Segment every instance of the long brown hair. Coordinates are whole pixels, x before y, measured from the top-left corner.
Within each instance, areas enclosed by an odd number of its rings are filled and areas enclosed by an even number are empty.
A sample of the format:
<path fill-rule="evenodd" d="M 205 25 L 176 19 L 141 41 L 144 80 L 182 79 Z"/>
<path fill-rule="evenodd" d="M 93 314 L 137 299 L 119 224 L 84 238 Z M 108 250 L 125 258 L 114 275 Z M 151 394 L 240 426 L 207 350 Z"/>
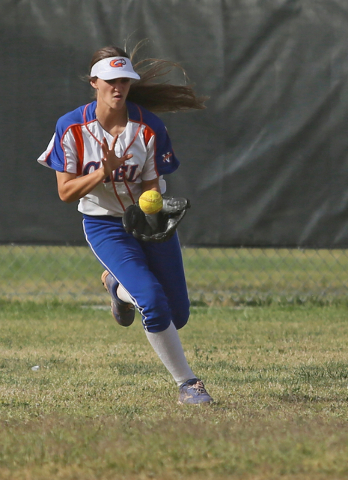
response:
<path fill-rule="evenodd" d="M 185 111 L 193 109 L 202 109 L 206 108 L 204 103 L 209 97 L 203 96 L 197 96 L 194 91 L 193 86 L 189 84 L 181 85 L 176 85 L 163 81 L 157 79 L 165 77 L 175 69 L 179 70 L 186 82 L 188 78 L 186 72 L 180 64 L 165 60 L 153 58 L 149 58 L 133 63 L 133 61 L 137 52 L 144 42 L 139 42 L 130 55 L 124 50 L 118 47 L 112 46 L 106 46 L 94 53 L 90 64 L 90 68 L 99 61 L 105 58 L 116 56 L 122 56 L 128 58 L 132 61 L 134 70 L 140 75 L 141 79 L 131 84 L 127 99 L 136 103 L 144 107 L 153 112 L 168 112 Z M 90 81 L 93 77 L 87 77 Z"/>

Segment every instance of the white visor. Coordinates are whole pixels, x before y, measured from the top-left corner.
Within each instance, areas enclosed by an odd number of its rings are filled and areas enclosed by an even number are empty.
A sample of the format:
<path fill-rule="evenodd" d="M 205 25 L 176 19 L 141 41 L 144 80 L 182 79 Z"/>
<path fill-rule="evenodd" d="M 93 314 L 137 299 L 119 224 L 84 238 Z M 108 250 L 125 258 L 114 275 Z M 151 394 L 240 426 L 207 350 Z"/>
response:
<path fill-rule="evenodd" d="M 117 78 L 129 78 L 139 80 L 140 76 L 134 71 L 131 61 L 125 57 L 117 56 L 103 59 L 94 64 L 91 70 L 90 77 L 97 77 L 104 80 L 111 80 Z"/>

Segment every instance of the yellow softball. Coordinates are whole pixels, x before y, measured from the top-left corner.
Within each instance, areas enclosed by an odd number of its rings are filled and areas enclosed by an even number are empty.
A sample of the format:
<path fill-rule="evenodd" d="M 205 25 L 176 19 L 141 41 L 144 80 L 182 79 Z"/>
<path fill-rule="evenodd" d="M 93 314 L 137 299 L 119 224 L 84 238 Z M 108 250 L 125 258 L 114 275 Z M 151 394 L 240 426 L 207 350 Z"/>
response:
<path fill-rule="evenodd" d="M 162 209 L 163 205 L 163 200 L 161 195 L 159 192 L 152 190 L 148 190 L 143 193 L 139 198 L 139 205 L 142 211 L 146 214 L 153 214 L 157 213 Z"/>

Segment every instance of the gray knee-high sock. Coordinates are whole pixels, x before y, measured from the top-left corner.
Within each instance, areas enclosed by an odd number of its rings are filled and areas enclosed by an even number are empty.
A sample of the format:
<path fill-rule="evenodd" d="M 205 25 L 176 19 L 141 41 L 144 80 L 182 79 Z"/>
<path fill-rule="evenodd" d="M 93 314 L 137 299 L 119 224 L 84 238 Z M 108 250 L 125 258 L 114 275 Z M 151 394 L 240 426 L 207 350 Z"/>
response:
<path fill-rule="evenodd" d="M 148 340 L 162 362 L 177 383 L 178 386 L 190 379 L 196 378 L 188 364 L 184 353 L 178 333 L 173 323 L 171 322 L 168 328 L 162 332 L 154 333 L 146 331 L 146 335 Z"/>

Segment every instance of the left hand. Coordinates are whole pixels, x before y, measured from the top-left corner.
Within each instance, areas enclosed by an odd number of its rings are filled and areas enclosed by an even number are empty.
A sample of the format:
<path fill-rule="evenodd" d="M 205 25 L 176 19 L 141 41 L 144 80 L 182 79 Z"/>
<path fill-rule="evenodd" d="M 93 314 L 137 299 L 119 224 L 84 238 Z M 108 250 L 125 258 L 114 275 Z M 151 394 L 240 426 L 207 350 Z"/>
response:
<path fill-rule="evenodd" d="M 138 203 L 129 206 L 124 213 L 122 219 L 125 230 L 136 238 L 146 242 L 164 242 L 170 239 L 174 234 L 179 224 L 182 220 L 188 208 L 190 208 L 190 203 L 188 199 L 180 197 L 177 198 L 173 197 L 163 196 L 163 207 L 161 211 L 156 214 L 150 215 L 146 215 L 140 208 Z M 155 221 L 148 222 L 149 218 L 153 217 Z"/>

